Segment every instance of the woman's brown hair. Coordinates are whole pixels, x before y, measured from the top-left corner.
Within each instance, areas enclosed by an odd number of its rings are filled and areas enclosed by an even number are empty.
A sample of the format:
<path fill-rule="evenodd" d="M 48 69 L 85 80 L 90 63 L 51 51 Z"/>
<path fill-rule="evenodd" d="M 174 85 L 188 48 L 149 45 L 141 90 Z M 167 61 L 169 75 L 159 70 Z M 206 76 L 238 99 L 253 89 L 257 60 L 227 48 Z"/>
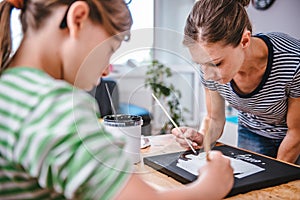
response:
<path fill-rule="evenodd" d="M 90 8 L 90 19 L 95 22 L 102 24 L 110 35 L 114 35 L 125 32 L 128 35 L 123 35 L 123 39 L 129 39 L 129 31 L 131 27 L 132 23 L 132 18 L 129 10 L 127 6 L 123 0 L 85 0 Z M 21 10 L 20 19 L 22 26 L 22 30 L 24 34 L 29 27 L 35 30 L 39 29 L 43 24 L 46 18 L 50 16 L 55 7 L 62 5 L 70 5 L 77 0 L 19 0 L 20 5 L 22 5 Z M 3 0 L 0 4 L 0 51 L 0 74 L 7 68 L 9 64 L 12 51 L 12 43 L 10 23 L 10 18 L 12 9 L 16 7 L 14 1 Z"/>
<path fill-rule="evenodd" d="M 250 0 L 198 0 L 195 4 L 186 21 L 184 32 L 185 37 L 183 43 L 187 46 L 194 43 L 201 41 L 207 43 L 212 43 L 221 42 L 225 45 L 231 45 L 235 47 L 239 44 L 243 33 L 246 27 L 252 33 L 252 26 L 246 11 L 244 7 L 249 6 Z"/>

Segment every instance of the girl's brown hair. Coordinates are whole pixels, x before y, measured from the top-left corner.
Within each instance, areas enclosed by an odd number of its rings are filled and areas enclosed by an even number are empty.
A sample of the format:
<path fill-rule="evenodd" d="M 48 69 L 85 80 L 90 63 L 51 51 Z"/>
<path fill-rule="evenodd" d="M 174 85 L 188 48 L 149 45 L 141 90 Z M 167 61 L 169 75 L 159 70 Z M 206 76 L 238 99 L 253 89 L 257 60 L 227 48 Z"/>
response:
<path fill-rule="evenodd" d="M 183 43 L 187 46 L 194 43 L 202 41 L 202 42 L 211 43 L 221 42 L 225 45 L 231 45 L 235 47 L 239 44 L 243 33 L 246 27 L 252 33 L 252 26 L 246 11 L 244 7 L 248 6 L 251 0 L 198 0 L 195 4 L 186 21 L 184 32 L 185 37 Z"/>
<path fill-rule="evenodd" d="M 123 0 L 85 0 L 88 4 L 90 8 L 90 19 L 95 22 L 102 24 L 110 35 L 114 35 L 125 32 L 127 35 L 123 34 L 123 39 L 129 39 L 129 31 L 131 27 L 132 23 L 132 18 L 129 10 L 127 6 Z M 35 30 L 39 29 L 43 24 L 46 18 L 50 16 L 55 7 L 62 5 L 70 5 L 77 0 L 18 0 L 23 2 L 21 10 L 20 19 L 22 26 L 22 30 L 24 34 L 29 27 Z M 9 64 L 12 51 L 12 42 L 10 24 L 10 18 L 12 10 L 14 7 L 12 1 L 3 0 L 0 4 L 0 51 L 0 75 L 3 70 L 7 68 Z"/>

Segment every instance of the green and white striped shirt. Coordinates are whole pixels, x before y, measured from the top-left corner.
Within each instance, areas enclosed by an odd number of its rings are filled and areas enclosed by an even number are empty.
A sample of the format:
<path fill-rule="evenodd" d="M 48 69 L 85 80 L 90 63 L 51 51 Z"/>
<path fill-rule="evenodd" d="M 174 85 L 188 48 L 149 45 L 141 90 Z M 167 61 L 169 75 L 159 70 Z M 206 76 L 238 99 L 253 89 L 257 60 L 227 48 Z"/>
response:
<path fill-rule="evenodd" d="M 40 70 L 24 67 L 19 67 L 6 70 L 1 76 L 0 83 L 0 199 L 112 199 L 125 184 L 129 177 L 132 169 L 130 162 L 123 154 L 124 141 L 118 141 L 108 133 L 104 131 L 97 118 L 98 110 L 94 99 L 83 91 L 76 89 L 66 82 L 56 80 Z"/>

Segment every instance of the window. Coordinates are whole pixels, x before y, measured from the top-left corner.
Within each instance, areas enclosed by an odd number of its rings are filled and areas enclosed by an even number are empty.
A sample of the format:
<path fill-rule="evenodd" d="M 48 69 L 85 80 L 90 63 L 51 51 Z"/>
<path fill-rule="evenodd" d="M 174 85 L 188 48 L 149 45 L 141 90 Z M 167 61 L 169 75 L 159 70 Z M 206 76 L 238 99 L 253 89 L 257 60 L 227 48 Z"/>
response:
<path fill-rule="evenodd" d="M 117 59 L 112 59 L 113 63 L 123 64 L 127 62 L 127 60 L 132 59 L 138 61 L 136 62 L 141 62 L 150 59 L 151 52 L 151 48 L 153 44 L 153 38 L 154 16 L 154 0 L 132 0 L 132 2 L 128 5 L 132 15 L 133 20 L 132 33 L 132 39 L 128 42 L 124 42 L 121 47 L 126 50 L 121 56 L 117 56 Z M 20 11 L 16 9 L 13 9 L 11 20 L 11 24 L 13 44 L 13 54 L 19 46 L 22 36 L 21 23 L 20 25 L 19 17 Z M 147 44 L 145 46 L 144 42 L 140 43 L 140 39 L 147 40 Z M 146 48 L 139 48 L 143 46 Z"/>
<path fill-rule="evenodd" d="M 133 20 L 133 25 L 131 31 L 131 38 L 129 42 L 123 42 L 120 49 L 116 53 L 112 58 L 111 61 L 114 64 L 122 64 L 126 63 L 130 59 L 136 61 L 137 63 L 141 63 L 144 61 L 149 61 L 151 58 L 151 51 L 153 44 L 153 38 L 154 16 L 154 0 L 131 0 L 133 1 L 129 4 L 129 8 L 131 12 Z"/>
<path fill-rule="evenodd" d="M 16 9 L 12 9 L 11 20 L 10 24 L 11 22 L 12 41 L 12 54 L 14 54 L 16 50 L 17 50 L 19 46 L 23 36 L 21 24 L 19 19 L 20 11 Z"/>
<path fill-rule="evenodd" d="M 147 28 L 153 28 L 154 24 L 154 0 L 134 0 L 129 4 L 129 8 L 131 12 L 133 19 L 133 23 L 132 30 L 136 29 Z"/>

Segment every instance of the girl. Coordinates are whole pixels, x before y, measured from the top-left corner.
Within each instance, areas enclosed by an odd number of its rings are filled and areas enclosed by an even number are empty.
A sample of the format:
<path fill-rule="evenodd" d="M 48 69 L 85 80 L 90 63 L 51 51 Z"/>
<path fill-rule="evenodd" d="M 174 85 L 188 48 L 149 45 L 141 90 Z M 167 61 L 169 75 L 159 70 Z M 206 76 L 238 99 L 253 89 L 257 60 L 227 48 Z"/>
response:
<path fill-rule="evenodd" d="M 107 69 L 111 55 L 120 45 L 122 40 L 127 40 L 132 22 L 130 13 L 125 3 L 121 0 L 7 0 L 1 2 L 0 7 L 0 43 L 1 47 L 0 56 L 1 66 L 0 93 L 0 199 L 157 199 L 219 199 L 225 196 L 231 188 L 233 183 L 233 174 L 229 161 L 218 152 L 210 153 L 211 160 L 202 170 L 198 180 L 188 186 L 160 193 L 152 189 L 137 176 L 132 173 L 132 168 L 129 159 L 121 152 L 125 142 L 116 139 L 102 129 L 98 122 L 96 104 L 94 99 L 81 89 L 89 90 L 97 84 L 100 77 L 107 74 Z M 19 47 L 15 54 L 11 57 L 10 14 L 13 8 L 21 9 L 21 20 L 23 31 L 23 38 Z"/>

